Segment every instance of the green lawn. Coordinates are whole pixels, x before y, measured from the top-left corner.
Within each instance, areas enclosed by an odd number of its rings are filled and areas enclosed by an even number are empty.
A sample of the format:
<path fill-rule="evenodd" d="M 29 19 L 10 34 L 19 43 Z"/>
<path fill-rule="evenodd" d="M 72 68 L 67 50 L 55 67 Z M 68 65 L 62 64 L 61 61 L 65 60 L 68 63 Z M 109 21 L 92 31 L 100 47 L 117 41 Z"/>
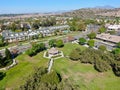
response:
<path fill-rule="evenodd" d="M 84 50 L 86 47 L 81 46 L 78 44 L 66 43 L 64 47 L 63 48 L 59 48 L 59 50 L 63 51 L 65 56 L 68 56 L 71 52 L 73 49 L 80 48 L 82 50 Z"/>
<path fill-rule="evenodd" d="M 88 64 L 81 64 L 80 62 L 70 61 L 71 60 L 64 58 L 60 58 L 62 59 L 55 60 L 54 63 L 53 70 L 55 70 L 61 74 L 63 79 L 67 79 L 67 78 L 71 79 L 71 81 L 75 84 L 80 86 L 81 90 L 120 90 L 120 78 L 115 76 L 112 71 L 107 72 L 103 73 L 100 73 L 95 70 L 92 65 Z"/>
<path fill-rule="evenodd" d="M 40 53 L 33 57 L 32 58 L 24 54 L 21 55 L 16 58 L 17 62 L 18 60 L 18 65 L 17 65 L 9 70 L 7 71 L 6 72 L 6 77 L 2 80 L 0 82 L 0 88 L 5 88 L 3 87 L 8 88 L 17 88 L 22 84 L 23 84 L 28 77 L 28 76 L 32 74 L 35 68 L 38 67 L 44 66 L 47 67 L 49 61 L 46 59 L 42 57 L 43 53 L 44 52 Z"/>
<path fill-rule="evenodd" d="M 67 58 L 62 58 L 54 61 L 54 67 L 53 65 L 52 69 L 55 70 L 61 74 L 63 79 L 69 78 L 73 83 L 80 86 L 81 90 L 120 90 L 120 78 L 115 76 L 112 71 L 109 71 L 104 73 L 100 73 L 96 71 L 93 67 L 93 65 L 87 64 L 83 64 L 78 61 L 72 61 Z M 72 44 L 74 45 L 72 47 L 70 43 L 66 44 L 64 48 L 61 49 L 64 51 L 65 55 L 68 55 L 71 50 L 77 47 L 80 47 L 81 49 L 85 49 L 85 48 L 76 44 Z"/>

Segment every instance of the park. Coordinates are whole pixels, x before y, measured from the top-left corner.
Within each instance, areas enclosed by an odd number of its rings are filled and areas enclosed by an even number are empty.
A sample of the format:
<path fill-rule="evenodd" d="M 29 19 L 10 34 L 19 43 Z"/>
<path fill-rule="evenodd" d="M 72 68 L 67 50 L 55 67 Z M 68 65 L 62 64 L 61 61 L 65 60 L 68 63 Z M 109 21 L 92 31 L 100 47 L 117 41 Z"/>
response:
<path fill-rule="evenodd" d="M 78 61 L 73 61 L 68 58 L 69 55 L 73 49 L 77 48 L 81 48 L 81 50 L 85 50 L 87 48 L 78 44 L 66 43 L 63 48 L 58 48 L 58 50 L 63 51 L 64 55 L 64 57 L 60 58 L 55 60 L 53 65 L 51 71 L 55 71 L 59 73 L 64 81 L 64 79 L 68 79 L 71 81 L 76 85 L 82 89 L 86 90 L 90 88 L 92 89 L 90 90 L 97 90 L 101 89 L 108 90 L 112 89 L 116 90 L 119 88 L 120 88 L 118 84 L 120 83 L 119 77 L 116 77 L 113 73 L 112 71 L 102 72 L 101 73 L 96 71 L 93 67 L 93 65 L 89 64 L 83 64 Z M 29 56 L 25 53 L 20 55 L 15 59 L 18 61 L 18 65 L 15 66 L 7 71 L 2 71 L 6 73 L 6 75 L 0 82 L 0 88 L 2 89 L 6 88 L 7 89 L 18 89 L 20 85 L 24 84 L 30 74 L 34 73 L 35 68 L 40 67 L 47 67 L 49 62 L 49 59 L 43 57 L 43 56 L 46 51 L 46 50 L 39 53 L 32 57 Z"/>

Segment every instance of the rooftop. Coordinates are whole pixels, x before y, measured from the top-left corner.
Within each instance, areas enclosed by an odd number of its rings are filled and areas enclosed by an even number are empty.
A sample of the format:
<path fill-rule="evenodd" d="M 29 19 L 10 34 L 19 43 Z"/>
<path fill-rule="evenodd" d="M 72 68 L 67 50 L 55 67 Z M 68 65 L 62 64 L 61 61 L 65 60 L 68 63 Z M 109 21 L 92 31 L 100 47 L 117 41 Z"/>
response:
<path fill-rule="evenodd" d="M 50 54 L 57 54 L 59 52 L 56 48 L 52 47 L 48 52 Z"/>
<path fill-rule="evenodd" d="M 116 30 L 120 29 L 120 25 L 110 25 L 109 24 L 108 29 L 115 29 Z"/>
<path fill-rule="evenodd" d="M 115 43 L 119 43 L 120 41 L 120 36 L 113 35 L 102 33 L 103 34 L 98 34 L 96 37 L 96 38 L 104 40 Z"/>

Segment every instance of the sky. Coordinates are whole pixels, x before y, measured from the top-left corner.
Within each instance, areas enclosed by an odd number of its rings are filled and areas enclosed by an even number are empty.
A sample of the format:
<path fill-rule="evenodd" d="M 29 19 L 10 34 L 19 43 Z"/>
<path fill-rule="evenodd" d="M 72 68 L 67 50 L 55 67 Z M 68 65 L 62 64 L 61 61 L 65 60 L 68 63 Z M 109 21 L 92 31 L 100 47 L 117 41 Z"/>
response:
<path fill-rule="evenodd" d="M 62 11 L 73 10 L 83 8 L 94 7 L 98 6 L 102 6 L 109 5 L 115 7 L 120 7 L 120 0 L 0 0 L 0 14 L 9 13 L 25 13 L 40 12 L 47 12 Z"/>

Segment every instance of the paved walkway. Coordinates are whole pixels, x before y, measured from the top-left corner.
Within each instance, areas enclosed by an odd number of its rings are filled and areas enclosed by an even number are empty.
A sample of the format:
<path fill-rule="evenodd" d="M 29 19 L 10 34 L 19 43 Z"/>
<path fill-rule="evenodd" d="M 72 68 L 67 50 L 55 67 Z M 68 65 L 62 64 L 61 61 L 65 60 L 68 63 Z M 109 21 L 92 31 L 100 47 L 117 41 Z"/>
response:
<path fill-rule="evenodd" d="M 48 73 L 50 73 L 53 63 L 54 59 L 52 58 L 51 57 L 48 67 Z"/>
<path fill-rule="evenodd" d="M 14 59 L 13 58 L 13 63 L 10 65 L 6 67 L 0 69 L 1 70 L 7 70 L 11 68 L 17 64 L 16 60 Z"/>

